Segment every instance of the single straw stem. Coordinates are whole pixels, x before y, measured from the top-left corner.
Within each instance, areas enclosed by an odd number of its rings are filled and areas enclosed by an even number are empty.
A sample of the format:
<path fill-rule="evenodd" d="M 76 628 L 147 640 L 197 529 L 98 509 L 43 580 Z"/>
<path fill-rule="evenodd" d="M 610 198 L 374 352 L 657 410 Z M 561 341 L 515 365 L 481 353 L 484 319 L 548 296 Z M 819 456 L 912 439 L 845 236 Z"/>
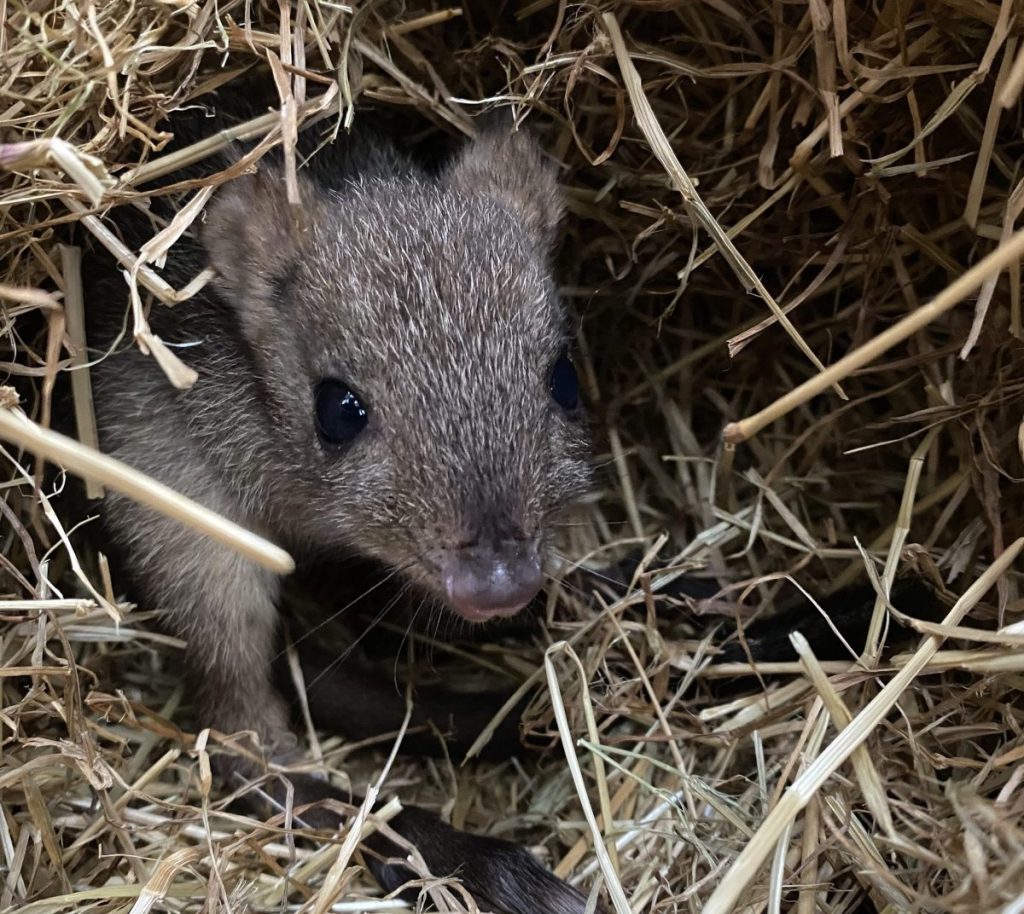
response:
<path fill-rule="evenodd" d="M 80 440 L 94 449 L 98 449 L 98 440 L 88 358 L 84 312 L 84 300 L 81 270 L 81 248 L 60 244 L 61 263 L 65 286 L 65 307 L 66 333 L 73 347 L 71 359 L 74 370 L 70 374 L 77 433 Z M 89 499 L 101 498 L 104 494 L 101 486 L 87 479 L 86 494 Z"/>
<path fill-rule="evenodd" d="M 906 339 L 929 324 L 979 288 L 987 278 L 1000 272 L 1012 263 L 1024 257 L 1024 230 L 1021 230 L 960 276 L 929 303 L 921 307 L 871 340 L 752 416 L 726 426 L 723 435 L 727 444 L 735 444 L 748 440 L 766 426 L 792 411 L 823 391 L 880 356 L 898 343 Z"/>
<path fill-rule="evenodd" d="M 562 698 L 560 683 L 554 661 L 555 654 L 565 654 L 575 661 L 578 669 L 582 672 L 582 665 L 568 642 L 562 641 L 551 645 L 544 654 L 544 666 L 560 737 L 572 778 L 586 821 L 591 833 L 595 854 L 599 863 L 616 914 L 631 914 L 631 908 L 624 892 L 612 859 L 606 846 L 588 797 L 586 783 L 575 751 L 567 714 Z M 610 811 L 606 808 L 604 826 L 610 828 Z"/>
<path fill-rule="evenodd" d="M 193 528 L 278 574 L 289 574 L 295 569 L 294 561 L 288 553 L 259 536 L 119 461 L 89 448 L 71 438 L 43 428 L 11 410 L 0 408 L 0 437 L 17 445 L 94 483 L 106 486 Z"/>

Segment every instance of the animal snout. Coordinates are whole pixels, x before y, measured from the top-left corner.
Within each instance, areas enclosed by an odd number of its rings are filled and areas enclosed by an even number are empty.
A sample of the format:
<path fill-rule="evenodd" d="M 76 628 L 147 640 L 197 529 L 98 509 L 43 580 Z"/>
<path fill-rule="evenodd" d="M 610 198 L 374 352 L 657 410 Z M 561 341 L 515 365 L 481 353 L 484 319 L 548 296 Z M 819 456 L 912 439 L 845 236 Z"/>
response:
<path fill-rule="evenodd" d="M 480 622 L 513 615 L 526 606 L 538 594 L 543 582 L 543 577 L 540 558 L 536 543 L 517 540 L 509 540 L 488 546 L 472 545 L 446 551 L 441 563 L 441 577 L 450 607 L 459 615 L 470 622 Z"/>

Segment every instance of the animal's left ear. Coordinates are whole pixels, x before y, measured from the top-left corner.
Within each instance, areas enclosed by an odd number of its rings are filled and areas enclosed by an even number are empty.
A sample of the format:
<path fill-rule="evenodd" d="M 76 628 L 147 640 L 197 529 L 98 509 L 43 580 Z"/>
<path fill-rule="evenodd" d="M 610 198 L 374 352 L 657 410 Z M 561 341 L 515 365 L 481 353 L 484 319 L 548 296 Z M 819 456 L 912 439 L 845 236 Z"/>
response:
<path fill-rule="evenodd" d="M 546 251 L 554 246 L 560 221 L 564 211 L 564 204 L 556 178 L 556 166 L 545 158 L 538 143 L 525 131 L 511 132 L 503 127 L 490 127 L 462 151 L 450 168 L 448 176 L 451 185 L 466 193 L 486 195 L 499 200 L 517 214 Z"/>

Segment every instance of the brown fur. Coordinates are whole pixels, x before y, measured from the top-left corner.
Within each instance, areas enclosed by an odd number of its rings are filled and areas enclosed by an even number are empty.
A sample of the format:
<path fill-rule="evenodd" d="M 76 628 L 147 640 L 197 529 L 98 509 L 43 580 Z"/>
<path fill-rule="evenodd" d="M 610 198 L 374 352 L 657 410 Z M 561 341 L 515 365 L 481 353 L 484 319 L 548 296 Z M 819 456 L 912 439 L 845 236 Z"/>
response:
<path fill-rule="evenodd" d="M 586 434 L 579 418 L 565 415 L 552 401 L 547 385 L 552 364 L 567 343 L 566 318 L 552 284 L 548 261 L 561 210 L 553 171 L 525 135 L 490 134 L 464 151 L 439 177 L 429 177 L 383 143 L 354 144 L 317 157 L 301 177 L 302 209 L 291 218 L 280 173 L 272 166 L 221 189 L 208 210 L 200 241 L 185 242 L 167 267 L 170 280 L 181 284 L 208 259 L 219 275 L 214 288 L 173 309 L 154 308 L 153 328 L 199 372 L 199 382 L 189 392 L 172 391 L 153 361 L 128 348 L 97 366 L 97 412 L 103 449 L 299 554 L 352 551 L 395 567 L 431 602 L 443 601 L 437 573 L 439 551 L 477 537 L 529 537 L 546 545 L 551 519 L 589 484 Z M 104 507 L 106 527 L 148 605 L 162 608 L 168 627 L 188 640 L 188 668 L 198 688 L 199 723 L 227 731 L 254 730 L 270 754 L 287 755 L 294 744 L 285 702 L 272 685 L 270 669 L 278 626 L 279 581 L 235 554 L 118 495 L 108 495 Z M 401 823 L 441 875 L 457 862 L 476 897 L 513 914 L 583 911 L 582 898 L 514 847 L 456 833 L 429 814 L 411 810 Z M 324 377 L 344 378 L 370 405 L 369 425 L 355 441 L 341 449 L 322 446 L 314 427 L 313 388 Z M 115 275 L 93 290 L 91 342 L 102 346 L 123 324 L 124 286 Z M 389 887 L 401 881 L 401 870 L 380 865 L 374 871 Z M 303 782 L 299 801 L 329 788 Z"/>

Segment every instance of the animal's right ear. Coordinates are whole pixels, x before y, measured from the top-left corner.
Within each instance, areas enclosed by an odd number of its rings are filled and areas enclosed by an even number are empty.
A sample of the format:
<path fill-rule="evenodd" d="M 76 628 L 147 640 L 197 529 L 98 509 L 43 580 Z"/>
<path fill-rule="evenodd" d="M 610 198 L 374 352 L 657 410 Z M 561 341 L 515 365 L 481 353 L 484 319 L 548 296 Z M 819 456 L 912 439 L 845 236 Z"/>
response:
<path fill-rule="evenodd" d="M 502 119 L 492 118 L 478 138 L 466 146 L 449 169 L 448 179 L 455 188 L 467 193 L 488 196 L 504 204 L 521 219 L 523 223 L 545 249 L 553 248 L 565 206 L 558 186 L 556 167 L 545 158 L 537 141 L 524 131 L 510 132 Z"/>
<path fill-rule="evenodd" d="M 217 191 L 207 210 L 201 236 L 211 264 L 217 275 L 216 283 L 221 292 L 242 308 L 258 308 L 263 304 L 268 304 L 306 244 L 319 207 L 313 185 L 300 173 L 299 182 L 301 206 L 297 218 L 288 202 L 283 173 L 277 168 L 268 168 L 231 182 Z"/>

